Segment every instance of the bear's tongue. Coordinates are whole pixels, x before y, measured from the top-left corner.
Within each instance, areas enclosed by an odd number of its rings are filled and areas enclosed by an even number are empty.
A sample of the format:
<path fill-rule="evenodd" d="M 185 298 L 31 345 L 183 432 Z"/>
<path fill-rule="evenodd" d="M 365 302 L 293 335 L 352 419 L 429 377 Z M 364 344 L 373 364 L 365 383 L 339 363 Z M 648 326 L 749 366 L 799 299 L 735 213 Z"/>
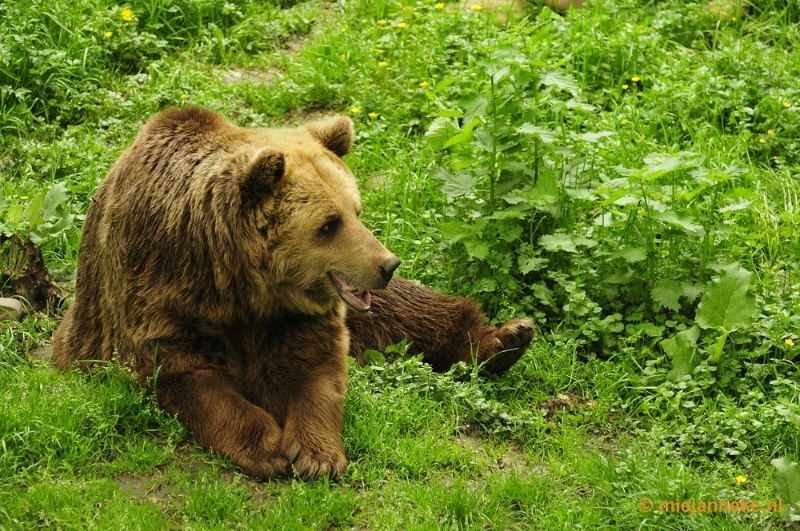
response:
<path fill-rule="evenodd" d="M 361 312 L 365 312 L 370 309 L 371 299 L 370 291 L 364 290 L 360 290 L 349 282 L 342 276 L 335 272 L 331 271 L 330 276 L 334 283 L 341 298 L 350 306 L 354 309 Z"/>

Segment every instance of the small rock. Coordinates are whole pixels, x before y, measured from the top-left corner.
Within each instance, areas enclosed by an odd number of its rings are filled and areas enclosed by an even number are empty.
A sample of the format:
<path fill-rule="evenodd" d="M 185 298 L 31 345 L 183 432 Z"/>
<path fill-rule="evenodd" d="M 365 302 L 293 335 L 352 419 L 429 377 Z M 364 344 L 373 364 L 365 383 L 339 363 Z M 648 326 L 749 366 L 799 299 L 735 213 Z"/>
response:
<path fill-rule="evenodd" d="M 23 305 L 17 299 L 7 298 L 0 298 L 0 321 L 7 320 L 21 320 L 25 313 Z"/>

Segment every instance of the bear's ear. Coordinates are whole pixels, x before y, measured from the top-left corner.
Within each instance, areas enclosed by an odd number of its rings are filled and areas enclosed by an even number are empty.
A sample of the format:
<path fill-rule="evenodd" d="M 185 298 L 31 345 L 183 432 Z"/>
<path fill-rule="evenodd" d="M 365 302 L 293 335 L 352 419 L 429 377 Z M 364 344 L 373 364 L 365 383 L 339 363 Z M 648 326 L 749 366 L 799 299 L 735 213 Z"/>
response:
<path fill-rule="evenodd" d="M 243 179 L 241 188 L 242 198 L 247 202 L 252 201 L 256 201 L 272 193 L 279 180 L 283 177 L 285 169 L 285 161 L 284 154 L 272 148 L 264 148 L 256 154 L 250 162 Z"/>
<path fill-rule="evenodd" d="M 350 152 L 354 136 L 354 125 L 350 118 L 342 116 L 328 120 L 316 122 L 308 125 L 307 129 L 315 139 L 316 139 L 325 147 L 340 157 L 342 157 Z"/>

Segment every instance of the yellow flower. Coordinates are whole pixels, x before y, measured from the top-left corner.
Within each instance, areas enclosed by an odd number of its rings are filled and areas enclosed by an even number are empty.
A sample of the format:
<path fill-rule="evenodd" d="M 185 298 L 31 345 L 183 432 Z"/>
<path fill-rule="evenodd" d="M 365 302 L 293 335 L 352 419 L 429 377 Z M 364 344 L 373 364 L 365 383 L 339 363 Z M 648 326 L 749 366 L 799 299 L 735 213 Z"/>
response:
<path fill-rule="evenodd" d="M 643 215 L 643 208 L 642 210 L 641 208 L 637 210 L 637 214 L 641 215 L 642 213 Z"/>
<path fill-rule="evenodd" d="M 397 24 L 397 27 L 402 29 L 406 27 L 406 23 L 405 22 L 401 22 Z"/>
<path fill-rule="evenodd" d="M 352 107 L 351 110 L 352 113 L 357 114 L 361 112 L 361 110 L 359 107 L 355 106 L 356 107 Z"/>
<path fill-rule="evenodd" d="M 645 138 L 645 135 L 641 135 L 637 140 L 637 143 L 641 143 Z"/>
<path fill-rule="evenodd" d="M 483 8 L 483 6 L 478 4 L 473 6 L 473 10 L 477 12 L 481 11 Z"/>
<path fill-rule="evenodd" d="M 343 33 L 347 32 L 346 31 L 346 28 L 342 28 L 341 31 Z"/>
<path fill-rule="evenodd" d="M 126 8 L 123 8 L 121 12 L 122 19 L 125 21 L 130 21 L 132 18 L 133 13 L 130 9 Z"/>
<path fill-rule="evenodd" d="M 110 38 L 113 34 L 113 32 L 109 31 L 108 31 L 104 33 L 104 35 L 106 38 Z"/>
<path fill-rule="evenodd" d="M 181 94 L 180 98 L 182 99 L 186 99 L 188 97 L 187 94 Z"/>
<path fill-rule="evenodd" d="M 374 119 L 378 117 L 379 116 L 378 114 L 374 112 L 371 112 L 368 114 L 369 118 Z"/>
<path fill-rule="evenodd" d="M 382 19 L 377 22 L 380 25 L 384 25 L 388 22 L 384 19 Z"/>
<path fill-rule="evenodd" d="M 762 138 L 760 138 L 758 143 L 765 144 L 767 143 L 766 139 Z"/>
<path fill-rule="evenodd" d="M 21 196 L 22 201 L 23 200 L 26 200 L 30 197 L 26 195 L 25 196 Z"/>
<path fill-rule="evenodd" d="M 638 76 L 633 76 L 631 79 L 632 82 L 637 83 L 642 79 Z"/>
<path fill-rule="evenodd" d="M 790 338 L 789 338 L 784 341 L 786 345 L 791 346 L 795 345 L 794 344 L 793 340 Z"/>
<path fill-rule="evenodd" d="M 629 123 L 629 120 L 627 119 L 622 119 L 621 122 L 622 125 L 625 125 Z"/>
<path fill-rule="evenodd" d="M 768 135 L 774 135 L 775 133 L 776 132 L 772 129 L 769 129 L 767 132 Z"/>
<path fill-rule="evenodd" d="M 424 81 L 419 84 L 420 87 L 425 88 L 429 86 L 429 83 L 426 81 Z"/>
<path fill-rule="evenodd" d="M 731 21 L 734 22 L 738 19 L 734 16 L 732 18 L 731 16 Z"/>
<path fill-rule="evenodd" d="M 623 90 L 626 90 L 630 87 L 626 84 L 623 84 L 622 87 Z"/>
<path fill-rule="evenodd" d="M 741 485 L 747 481 L 747 479 L 745 476 L 741 475 L 737 475 L 735 478 L 736 482 Z"/>
<path fill-rule="evenodd" d="M 433 6 L 437 9 L 443 9 L 445 5 L 444 3 L 438 3 Z"/>
<path fill-rule="evenodd" d="M 783 107 L 785 108 L 789 108 L 793 105 L 791 103 L 787 102 L 783 102 Z"/>
<path fill-rule="evenodd" d="M 386 67 L 388 66 L 388 62 L 384 61 L 381 61 L 378 63 L 380 67 Z"/>

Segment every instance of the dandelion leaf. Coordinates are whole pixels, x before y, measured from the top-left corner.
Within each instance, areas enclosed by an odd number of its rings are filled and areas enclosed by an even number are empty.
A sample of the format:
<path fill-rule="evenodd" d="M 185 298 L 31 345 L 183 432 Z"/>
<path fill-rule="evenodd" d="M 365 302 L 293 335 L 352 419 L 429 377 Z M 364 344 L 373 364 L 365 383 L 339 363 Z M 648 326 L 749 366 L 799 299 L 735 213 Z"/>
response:
<path fill-rule="evenodd" d="M 800 464 L 793 462 L 787 457 L 772 460 L 771 463 L 775 468 L 774 480 L 775 488 L 785 507 L 788 506 L 789 514 L 789 518 L 794 521 L 800 521 Z"/>
<path fill-rule="evenodd" d="M 660 344 L 662 348 L 672 359 L 672 370 L 666 375 L 667 381 L 676 382 L 688 375 L 691 375 L 699 363 L 699 354 L 697 351 L 697 343 L 700 333 L 700 329 L 697 325 L 691 328 L 678 333 L 674 337 L 662 340 Z"/>
<path fill-rule="evenodd" d="M 709 284 L 699 304 L 696 315 L 696 321 L 703 329 L 720 328 L 727 331 L 731 331 L 750 325 L 756 310 L 755 296 L 747 292 L 754 274 L 742 268 L 736 263 L 723 270 L 722 275 Z"/>

